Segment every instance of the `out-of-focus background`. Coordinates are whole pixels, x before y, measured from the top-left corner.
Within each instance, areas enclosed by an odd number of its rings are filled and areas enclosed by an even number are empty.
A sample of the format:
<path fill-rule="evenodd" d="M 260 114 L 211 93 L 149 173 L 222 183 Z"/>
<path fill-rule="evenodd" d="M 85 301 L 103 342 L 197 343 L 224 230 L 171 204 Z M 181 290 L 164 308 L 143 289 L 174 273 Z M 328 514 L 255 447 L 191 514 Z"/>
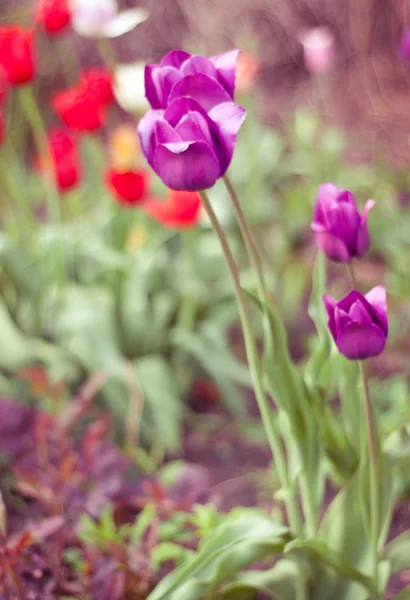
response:
<path fill-rule="evenodd" d="M 296 106 L 311 104 L 319 106 L 324 93 L 326 97 L 326 110 L 322 110 L 326 119 L 349 127 L 361 144 L 351 150 L 359 158 L 366 158 L 377 147 L 383 147 L 395 161 L 406 161 L 408 154 L 408 129 L 410 121 L 408 102 L 410 79 L 409 68 L 397 54 L 400 38 L 410 19 L 410 9 L 406 0 L 347 0 L 341 3 L 329 0 L 153 0 L 144 4 L 151 16 L 138 30 L 114 41 L 114 47 L 123 61 L 157 60 L 171 49 L 179 47 L 212 55 L 237 45 L 258 56 L 259 72 L 256 89 L 258 112 L 266 123 L 277 124 L 294 110 Z M 328 27 L 334 37 L 336 52 L 335 62 L 318 92 L 316 82 L 304 65 L 301 37 L 307 30 L 318 26 Z M 98 54 L 92 41 L 85 41 L 74 37 L 66 46 L 69 54 L 71 44 L 76 44 L 83 65 L 92 65 L 98 61 Z M 30 0 L 3 0 L 0 10 L 0 14 L 25 18 L 30 7 Z M 45 85 L 54 77 L 58 77 L 59 69 L 51 54 L 48 69 L 44 71 Z M 137 5 L 132 1 L 120 0 L 119 5 L 124 8 Z"/>

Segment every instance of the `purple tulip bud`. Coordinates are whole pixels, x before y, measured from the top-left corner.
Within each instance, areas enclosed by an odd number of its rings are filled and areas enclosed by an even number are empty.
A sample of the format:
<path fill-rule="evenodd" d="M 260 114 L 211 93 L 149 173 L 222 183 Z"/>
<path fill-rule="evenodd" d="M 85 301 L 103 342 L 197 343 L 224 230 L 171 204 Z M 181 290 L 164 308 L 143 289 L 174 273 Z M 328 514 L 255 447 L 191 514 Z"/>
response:
<path fill-rule="evenodd" d="M 368 212 L 376 203 L 370 199 L 366 204 L 362 215 L 359 213 L 354 196 L 351 192 L 342 189 L 331 183 L 323 183 L 319 188 L 314 209 L 313 219 L 311 226 L 317 247 L 321 250 L 332 260 L 347 263 L 354 257 L 362 257 L 370 246 L 370 238 L 367 223 Z"/>
<path fill-rule="evenodd" d="M 234 97 L 236 65 L 239 50 L 235 50 L 210 58 L 190 54 L 181 50 L 173 50 L 164 57 L 159 64 L 147 65 L 145 69 L 145 82 L 146 96 L 153 109 L 165 109 L 170 101 L 170 95 L 176 85 L 188 76 L 200 74 L 209 82 L 213 82 L 219 96 L 223 96 L 225 101 L 232 101 Z"/>
<path fill-rule="evenodd" d="M 350 360 L 363 359 L 379 355 L 384 349 L 388 333 L 388 319 L 387 314 L 386 291 L 384 287 L 378 286 L 371 290 L 364 296 L 356 291 L 352 291 L 344 298 L 338 302 L 330 296 L 324 296 L 323 300 L 329 317 L 328 326 L 340 353 Z"/>
<path fill-rule="evenodd" d="M 404 31 L 404 32 L 401 38 L 400 43 L 398 49 L 398 54 L 404 59 L 408 61 L 410 61 L 410 28 L 409 28 Z"/>
<path fill-rule="evenodd" d="M 226 93 L 217 82 L 201 74 L 185 77 L 173 89 L 170 96 L 170 103 L 166 110 L 150 110 L 141 120 L 138 126 L 138 131 L 142 150 L 149 164 L 169 188 L 176 190 L 198 191 L 212 187 L 218 178 L 222 177 L 230 164 L 235 147 L 237 134 L 246 116 L 246 110 L 230 101 L 225 101 L 220 92 Z"/>

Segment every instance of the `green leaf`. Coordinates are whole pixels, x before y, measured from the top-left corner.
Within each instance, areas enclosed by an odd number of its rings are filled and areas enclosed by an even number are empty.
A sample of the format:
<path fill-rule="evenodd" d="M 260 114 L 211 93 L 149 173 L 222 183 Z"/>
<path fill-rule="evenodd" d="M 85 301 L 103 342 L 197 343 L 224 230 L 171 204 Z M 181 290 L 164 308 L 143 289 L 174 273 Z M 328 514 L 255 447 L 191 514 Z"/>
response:
<path fill-rule="evenodd" d="M 256 591 L 272 596 L 276 600 L 294 600 L 298 597 L 297 586 L 300 579 L 300 571 L 296 562 L 288 559 L 282 559 L 277 562 L 273 568 L 265 571 L 247 571 L 238 575 L 233 582 L 229 584 L 222 590 L 221 595 L 224 600 L 254 600 Z"/>
<path fill-rule="evenodd" d="M 167 362 L 159 355 L 150 355 L 133 362 L 139 383 L 144 393 L 145 400 L 144 411 L 144 416 L 147 420 L 146 425 L 142 430 L 143 434 L 147 434 L 151 442 L 154 434 L 157 439 L 167 450 L 174 451 L 179 450 L 181 439 L 183 411 L 183 405 L 177 389 L 174 376 Z"/>
<path fill-rule="evenodd" d="M 152 549 L 150 559 L 151 557 L 151 567 L 153 571 L 158 570 L 162 564 L 170 560 L 174 561 L 178 564 L 189 558 L 193 553 L 192 551 L 169 541 L 165 541 L 158 544 Z"/>
<path fill-rule="evenodd" d="M 18 329 L 9 313 L 3 300 L 0 297 L 0 327 L 2 342 L 0 345 L 0 368 L 12 372 L 21 368 L 33 361 L 33 355 L 30 346 L 30 340 Z"/>
<path fill-rule="evenodd" d="M 319 532 L 320 538 L 326 542 L 329 548 L 361 573 L 368 574 L 371 569 L 371 553 L 369 541 L 365 532 L 360 507 L 360 483 L 357 471 L 351 479 L 337 495 L 330 504 L 323 518 Z M 334 571 L 329 571 L 315 581 L 312 593 L 312 597 L 322 600 L 333 600 L 338 597 L 344 600 L 367 600 L 368 594 L 359 583 L 348 580 Z"/>
<path fill-rule="evenodd" d="M 320 379 L 321 371 L 328 360 L 332 349 L 334 345 L 327 326 L 327 318 L 323 303 L 323 296 L 326 290 L 326 256 L 322 253 L 318 251 L 313 276 L 312 290 L 308 308 L 308 313 L 315 325 L 318 337 L 318 341 L 305 368 L 305 378 L 308 385 L 312 387 L 317 385 Z M 329 380 L 322 382 L 325 389 L 328 388 Z"/>
<path fill-rule="evenodd" d="M 250 387 L 251 383 L 247 366 L 234 358 L 223 341 L 218 342 L 209 335 L 209 330 L 193 333 L 177 328 L 172 331 L 171 341 L 177 347 L 182 349 L 198 363 L 215 382 L 221 391 L 222 398 L 231 414 L 237 418 L 244 420 L 247 414 L 243 396 L 237 386 L 243 386 Z"/>
<path fill-rule="evenodd" d="M 156 506 L 152 503 L 148 503 L 137 517 L 134 523 L 131 528 L 130 533 L 130 540 L 131 544 L 135 545 L 140 543 L 144 535 L 148 528 L 152 523 L 156 514 Z"/>
<path fill-rule="evenodd" d="M 282 551 L 285 541 L 289 534 L 287 528 L 275 522 L 265 515 L 255 510 L 247 510 L 243 509 L 238 513 L 234 513 L 211 534 L 191 560 L 164 578 L 146 600 L 200 600 L 217 585 L 253 562 L 267 556 L 273 556 Z"/>
<path fill-rule="evenodd" d="M 386 547 L 383 554 L 383 558 L 390 562 L 392 574 L 402 570 L 410 568 L 410 531 L 406 531 L 391 541 Z"/>
<path fill-rule="evenodd" d="M 41 289 L 42 283 L 37 267 L 29 256 L 25 252 L 22 247 L 18 245 L 8 236 L 4 233 L 0 231 L 0 262 L 2 266 L 14 283 L 17 289 L 22 293 L 31 297 L 37 296 Z"/>
<path fill-rule="evenodd" d="M 294 540 L 285 546 L 284 553 L 290 553 L 299 550 L 307 550 L 309 554 L 313 555 L 318 562 L 326 565 L 333 569 L 345 579 L 357 582 L 366 588 L 371 594 L 375 594 L 376 589 L 371 578 L 358 570 L 349 563 L 339 554 L 331 549 L 326 542 L 319 540 Z"/>

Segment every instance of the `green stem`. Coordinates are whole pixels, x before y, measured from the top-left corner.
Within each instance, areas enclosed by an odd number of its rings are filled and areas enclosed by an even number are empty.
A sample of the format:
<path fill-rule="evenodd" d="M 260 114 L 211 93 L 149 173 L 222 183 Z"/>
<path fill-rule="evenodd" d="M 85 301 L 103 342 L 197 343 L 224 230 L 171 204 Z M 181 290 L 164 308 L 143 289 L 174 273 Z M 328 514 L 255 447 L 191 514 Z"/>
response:
<path fill-rule="evenodd" d="M 346 264 L 347 268 L 347 269 L 350 281 L 353 288 L 353 289 L 357 289 L 357 283 L 354 270 L 353 264 L 354 263 L 350 262 Z"/>
<path fill-rule="evenodd" d="M 242 236 L 253 267 L 256 271 L 258 282 L 258 292 L 260 299 L 264 305 L 268 306 L 271 301 L 266 285 L 263 271 L 263 267 L 257 244 L 250 229 L 246 218 L 243 211 L 236 191 L 227 174 L 223 179 L 229 194 L 232 200 Z M 316 504 L 313 495 L 311 485 L 305 473 L 301 478 L 301 488 L 302 504 L 306 521 L 307 534 L 314 537 L 317 527 Z"/>
<path fill-rule="evenodd" d="M 269 301 L 269 297 L 265 282 L 261 260 L 257 245 L 249 228 L 237 194 L 227 174 L 225 174 L 223 180 L 233 203 L 234 208 L 238 221 L 241 233 L 245 243 L 252 264 L 256 271 L 258 282 L 258 289 L 261 297 L 267 304 Z"/>
<path fill-rule="evenodd" d="M 380 477 L 379 468 L 379 462 L 378 439 L 373 406 L 370 396 L 364 361 L 359 361 L 366 413 L 366 421 L 368 441 L 368 455 L 369 465 L 370 487 L 370 539 L 372 547 L 372 569 L 376 587 L 378 587 L 378 550 L 380 511 L 379 482 Z"/>
<path fill-rule="evenodd" d="M 54 177 L 53 159 L 51 155 L 47 137 L 46 129 L 31 86 L 19 87 L 19 98 L 23 111 L 32 130 L 33 135 L 37 150 L 41 158 L 45 158 L 47 167 L 52 171 L 51 176 Z M 48 216 L 55 225 L 62 230 L 61 216 L 60 211 L 60 200 L 54 181 L 45 183 L 46 199 L 48 211 Z M 56 274 L 60 284 L 64 282 L 65 278 L 65 270 L 63 244 L 62 234 L 57 246 L 57 250 L 55 255 L 56 269 Z"/>
<path fill-rule="evenodd" d="M 271 409 L 263 384 L 263 374 L 261 369 L 255 341 L 253 336 L 250 316 L 246 297 L 241 286 L 237 267 L 225 234 L 222 228 L 205 191 L 200 192 L 203 204 L 214 230 L 218 237 L 233 282 L 243 333 L 247 358 L 250 371 L 252 377 L 255 394 L 275 465 L 283 488 L 285 492 L 285 504 L 290 526 L 296 535 L 300 536 L 302 529 L 298 508 L 295 499 L 290 493 L 290 485 L 285 457 L 280 438 L 272 418 Z"/>

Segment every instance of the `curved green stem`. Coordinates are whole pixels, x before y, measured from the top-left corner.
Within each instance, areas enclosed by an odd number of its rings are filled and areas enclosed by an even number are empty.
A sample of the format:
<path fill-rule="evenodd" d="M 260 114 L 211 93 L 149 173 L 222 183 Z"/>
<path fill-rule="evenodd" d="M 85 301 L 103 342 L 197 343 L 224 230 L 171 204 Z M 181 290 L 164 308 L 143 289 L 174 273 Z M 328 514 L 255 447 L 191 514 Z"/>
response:
<path fill-rule="evenodd" d="M 371 401 L 367 377 L 364 362 L 362 359 L 359 363 L 365 403 L 368 444 L 369 475 L 370 481 L 370 539 L 372 547 L 372 568 L 376 586 L 378 586 L 378 546 L 380 522 L 380 506 L 379 481 L 380 477 L 379 466 L 379 458 L 378 439 L 376 426 L 373 406 Z"/>
<path fill-rule="evenodd" d="M 264 305 L 268 306 L 271 302 L 266 285 L 260 253 L 258 247 L 243 211 L 236 191 L 226 173 L 223 179 L 233 204 L 242 236 L 244 240 L 252 265 L 256 271 L 258 282 L 258 291 L 260 299 Z M 307 534 L 314 537 L 317 527 L 316 504 L 313 495 L 311 486 L 306 474 L 303 474 L 300 481 L 302 500 L 302 504 L 306 521 Z"/>
<path fill-rule="evenodd" d="M 301 535 L 302 529 L 299 512 L 295 498 L 290 492 L 290 487 L 285 456 L 278 433 L 273 421 L 270 407 L 263 383 L 263 374 L 261 368 L 256 345 L 253 335 L 247 300 L 241 285 L 237 267 L 225 234 L 213 209 L 206 192 L 200 192 L 203 204 L 213 228 L 219 239 L 233 283 L 242 327 L 247 358 L 252 379 L 256 398 L 272 454 L 285 495 L 285 504 L 290 526 L 297 536 Z"/>

